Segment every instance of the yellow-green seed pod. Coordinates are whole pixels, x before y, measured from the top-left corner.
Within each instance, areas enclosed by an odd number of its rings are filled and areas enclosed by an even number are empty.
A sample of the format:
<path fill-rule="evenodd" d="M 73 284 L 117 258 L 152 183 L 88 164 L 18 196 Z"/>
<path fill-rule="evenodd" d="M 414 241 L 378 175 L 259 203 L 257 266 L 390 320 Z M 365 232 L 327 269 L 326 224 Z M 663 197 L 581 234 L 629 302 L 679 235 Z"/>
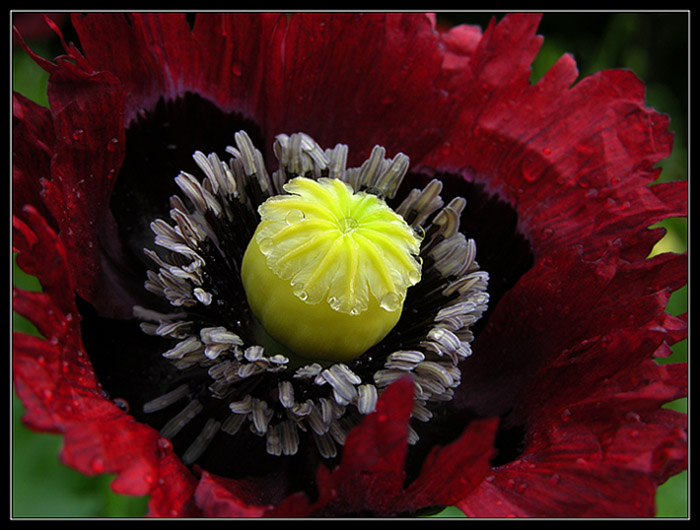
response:
<path fill-rule="evenodd" d="M 259 207 L 261 221 L 244 255 L 242 266 L 242 281 L 251 310 L 270 336 L 300 356 L 316 360 L 345 361 L 358 357 L 385 336 L 399 321 L 407 288 L 421 280 L 421 267 L 419 259 L 420 241 L 414 230 L 379 197 L 365 192 L 354 193 L 349 185 L 337 179 L 322 178 L 318 180 L 296 177 L 283 186 L 288 194 L 271 197 Z"/>

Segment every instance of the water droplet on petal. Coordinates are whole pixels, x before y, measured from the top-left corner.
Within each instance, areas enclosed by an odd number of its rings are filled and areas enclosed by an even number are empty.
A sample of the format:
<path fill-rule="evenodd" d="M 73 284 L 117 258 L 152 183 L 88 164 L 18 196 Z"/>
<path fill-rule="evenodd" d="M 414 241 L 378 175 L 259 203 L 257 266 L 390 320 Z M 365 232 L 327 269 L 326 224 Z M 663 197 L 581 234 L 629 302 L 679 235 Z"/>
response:
<path fill-rule="evenodd" d="M 240 77 L 242 74 L 242 65 L 240 61 L 233 61 L 232 66 L 232 72 L 236 77 Z"/>
<path fill-rule="evenodd" d="M 402 301 L 400 296 L 393 292 L 389 292 L 383 296 L 380 302 L 380 306 L 385 310 L 391 312 L 396 311 L 400 306 Z"/>
<path fill-rule="evenodd" d="M 377 187 L 371 186 L 364 189 L 365 193 L 377 196 L 378 198 L 383 199 L 384 197 L 384 191 Z"/>
<path fill-rule="evenodd" d="M 526 158 L 521 165 L 521 172 L 523 179 L 527 182 L 531 183 L 538 179 L 542 170 L 541 166 L 535 158 Z"/>
<path fill-rule="evenodd" d="M 338 311 L 340 308 L 340 301 L 335 297 L 332 296 L 328 298 L 328 302 L 330 306 L 333 310 Z"/>
<path fill-rule="evenodd" d="M 395 102 L 397 98 L 396 94 L 392 92 L 385 94 L 381 99 L 381 103 L 384 105 L 389 105 Z"/>
<path fill-rule="evenodd" d="M 297 223 L 302 221 L 305 219 L 305 215 L 303 211 L 294 209 L 288 212 L 285 218 L 286 223 L 289 225 Z"/>
<path fill-rule="evenodd" d="M 413 285 L 417 284 L 420 281 L 421 277 L 421 271 L 412 270 L 408 272 L 408 276 L 409 282 Z"/>
<path fill-rule="evenodd" d="M 305 289 L 304 285 L 300 283 L 297 283 L 292 286 L 293 288 L 293 294 L 298 298 L 303 301 L 306 301 L 308 298 L 308 294 Z"/>
<path fill-rule="evenodd" d="M 113 401 L 116 406 L 122 410 L 122 411 L 127 412 L 129 411 L 129 405 L 127 401 L 123 399 L 119 398 L 115 398 Z"/>
<path fill-rule="evenodd" d="M 421 225 L 413 225 L 412 227 L 416 238 L 420 240 L 421 242 L 425 237 L 425 231 Z"/>
<path fill-rule="evenodd" d="M 100 473 L 104 472 L 105 466 L 104 460 L 101 457 L 97 456 L 90 461 L 90 468 L 96 473 Z"/>
<path fill-rule="evenodd" d="M 162 437 L 158 439 L 157 444 L 161 451 L 164 456 L 172 452 L 173 447 L 171 441 L 166 438 Z"/>
<path fill-rule="evenodd" d="M 274 241 L 270 238 L 266 238 L 264 239 L 258 243 L 260 251 L 265 254 L 271 251 L 274 246 Z"/>
<path fill-rule="evenodd" d="M 549 239 L 553 234 L 553 229 L 549 227 L 544 227 L 541 232 L 541 236 L 543 240 Z"/>
<path fill-rule="evenodd" d="M 107 145 L 107 150 L 111 152 L 115 152 L 118 147 L 119 141 L 116 137 L 110 140 Z"/>
<path fill-rule="evenodd" d="M 82 129 L 77 129 L 73 131 L 72 135 L 72 139 L 77 142 L 78 141 L 82 141 L 85 135 L 85 131 Z"/>

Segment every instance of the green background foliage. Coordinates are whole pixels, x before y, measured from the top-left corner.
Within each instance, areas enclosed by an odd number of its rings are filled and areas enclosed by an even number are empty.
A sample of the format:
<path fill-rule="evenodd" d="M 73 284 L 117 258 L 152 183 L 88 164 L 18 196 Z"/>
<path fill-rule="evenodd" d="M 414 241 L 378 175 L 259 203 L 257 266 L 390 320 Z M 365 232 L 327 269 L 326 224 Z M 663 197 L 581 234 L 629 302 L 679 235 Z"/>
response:
<path fill-rule="evenodd" d="M 533 66 L 531 81 L 536 82 L 563 53 L 572 53 L 577 62 L 581 77 L 608 68 L 629 68 L 646 82 L 648 105 L 671 116 L 671 128 L 675 133 L 673 153 L 659 165 L 663 168 L 660 180 L 687 179 L 688 86 L 689 16 L 687 12 L 641 13 L 552 13 L 544 13 L 538 32 L 546 38 Z M 59 435 L 33 433 L 21 424 L 22 405 L 12 392 L 12 518 L 140 517 L 145 514 L 147 499 L 117 495 L 109 487 L 113 475 L 85 476 L 61 464 L 58 458 L 62 440 Z M 34 64 L 20 47 L 15 46 L 13 52 L 13 89 L 43 105 L 47 105 L 46 86 L 48 75 Z M 657 499 L 657 517 L 687 518 L 688 473 L 684 472 L 668 480 L 659 488 Z M 681 252 L 687 250 L 687 224 L 685 219 L 670 219 L 662 223 L 669 231 L 655 251 Z M 476 24 L 485 29 L 492 17 L 501 20 L 503 13 L 438 13 L 438 22 L 448 24 Z M 52 58 L 62 53 L 58 40 L 48 35 L 28 42 L 32 49 L 43 57 Z M 668 309 L 673 315 L 687 312 L 687 287 L 672 295 Z M 13 284 L 26 289 L 41 290 L 38 282 L 20 271 L 13 262 Z M 13 312 L 13 330 L 36 334 L 35 326 Z M 673 347 L 674 355 L 660 362 L 687 361 L 687 340 Z M 464 514 L 452 506 L 434 517 L 460 517 Z M 688 400 L 682 399 L 667 405 L 671 408 L 686 412 Z M 66 39 L 76 38 L 67 30 Z"/>

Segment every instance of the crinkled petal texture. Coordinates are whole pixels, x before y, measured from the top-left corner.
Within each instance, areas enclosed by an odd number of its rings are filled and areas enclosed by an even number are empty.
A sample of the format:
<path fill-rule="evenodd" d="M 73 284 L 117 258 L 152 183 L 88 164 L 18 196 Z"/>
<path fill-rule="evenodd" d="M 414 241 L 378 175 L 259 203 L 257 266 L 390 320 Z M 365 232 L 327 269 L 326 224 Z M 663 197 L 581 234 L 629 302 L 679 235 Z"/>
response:
<path fill-rule="evenodd" d="M 84 473 L 116 473 L 113 489 L 124 494 L 151 495 L 150 515 L 274 516 L 410 514 L 423 507 L 456 504 L 469 516 L 652 516 L 655 487 L 687 465 L 686 416 L 660 407 L 686 394 L 686 365 L 658 365 L 653 357 L 668 355 L 669 345 L 685 337 L 686 319 L 663 312 L 670 292 L 686 283 L 686 256 L 666 255 L 645 259 L 662 232 L 646 228 L 663 218 L 686 215 L 686 183 L 651 184 L 659 173 L 653 166 L 671 152 L 668 118 L 644 106 L 644 85 L 629 71 L 606 71 L 579 81 L 573 59 L 565 54 L 537 84 L 529 83 L 530 65 L 540 45 L 535 14 L 507 16 L 484 31 L 466 25 L 438 35 L 428 16 L 381 14 L 198 14 L 191 29 L 183 14 L 100 14 L 72 16 L 82 51 L 71 45 L 53 63 L 32 55 L 50 73 L 48 110 L 15 94 L 13 102 L 13 243 L 21 268 L 40 279 L 43 293 L 13 292 L 14 309 L 36 323 L 43 338 L 14 334 L 14 385 L 28 412 L 23 420 L 32 428 L 65 434 L 61 460 Z M 174 100 L 190 92 L 254 122 L 268 141 L 277 133 L 303 131 L 327 147 L 346 142 L 356 165 L 376 144 L 409 155 L 419 175 L 440 174 L 446 189 L 460 195 L 464 186 L 477 186 L 508 204 L 517 216 L 516 230 L 529 242 L 534 265 L 493 306 L 462 369 L 463 381 L 451 408 L 462 434 L 427 453 L 417 470 L 407 474 L 407 424 L 412 405 L 412 384 L 402 379 L 387 389 L 370 415 L 348 436 L 339 465 L 317 468 L 314 493 L 281 491 L 275 476 L 231 480 L 183 465 L 166 439 L 105 397 L 83 345 L 75 294 L 107 317 L 128 318 L 139 294 L 131 287 L 143 281 L 131 266 L 109 203 L 128 146 L 124 132 L 161 99 Z M 518 433 L 517 450 L 508 454 L 502 441 Z"/>
<path fill-rule="evenodd" d="M 644 106 L 644 85 L 629 71 L 605 71 L 575 83 L 577 72 L 572 58 L 565 54 L 536 85 L 529 84 L 529 66 L 540 44 L 535 32 L 538 16 L 506 17 L 499 25 L 491 24 L 475 48 L 467 31 L 461 51 L 447 36 L 446 43 L 462 60 L 450 60 L 454 81 L 465 85 L 459 116 L 440 147 L 423 162 L 438 172 L 456 173 L 507 200 L 517 212 L 518 229 L 530 242 L 536 263 L 500 301 L 473 347 L 477 354 L 465 362 L 460 405 L 487 415 L 512 411 L 504 421 L 525 429 L 522 451 L 516 459 L 496 468 L 474 493 L 457 504 L 469 516 L 652 516 L 655 487 L 687 465 L 685 416 L 659 407 L 686 394 L 686 366 L 657 366 L 652 357 L 668 355 L 668 346 L 684 337 L 686 321 L 663 312 L 670 292 L 687 282 L 687 261 L 685 255 L 665 255 L 645 260 L 661 233 L 646 228 L 663 218 L 686 215 L 687 189 L 684 182 L 650 185 L 660 171 L 653 166 L 670 153 L 672 137 L 667 131 L 668 118 Z"/>

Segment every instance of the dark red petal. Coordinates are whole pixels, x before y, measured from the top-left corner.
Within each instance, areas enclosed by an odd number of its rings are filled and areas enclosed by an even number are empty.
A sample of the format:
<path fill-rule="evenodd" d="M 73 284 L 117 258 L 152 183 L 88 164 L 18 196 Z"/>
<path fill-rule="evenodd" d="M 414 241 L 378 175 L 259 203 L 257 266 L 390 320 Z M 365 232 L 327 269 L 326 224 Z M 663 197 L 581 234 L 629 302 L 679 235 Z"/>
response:
<path fill-rule="evenodd" d="M 55 36 L 54 30 L 49 26 L 44 18 L 35 13 L 14 13 L 12 19 L 13 27 L 17 28 L 17 32 L 25 39 L 30 40 L 47 40 Z M 68 21 L 68 13 L 47 13 L 42 15 L 46 17 L 56 26 L 61 25 Z"/>
<path fill-rule="evenodd" d="M 215 476 L 204 471 L 195 492 L 195 498 L 197 505 L 207 517 L 260 517 L 273 506 L 267 505 L 262 505 L 243 500 L 255 494 L 254 487 L 249 487 L 245 481 L 238 481 Z"/>
<path fill-rule="evenodd" d="M 72 19 L 87 58 L 96 69 L 114 73 L 120 80 L 126 91 L 125 122 L 129 122 L 144 109 L 152 110 L 160 97 L 175 99 L 190 91 L 214 101 L 224 111 L 235 110 L 249 117 L 256 116 L 260 108 L 258 102 L 267 92 L 263 76 L 271 60 L 269 56 L 279 52 L 278 38 L 273 34 L 277 26 L 286 26 L 284 14 L 249 13 L 222 14 L 197 13 L 194 31 L 191 31 L 183 13 L 91 13 L 87 15 L 73 15 Z"/>
<path fill-rule="evenodd" d="M 586 78 L 571 86 L 578 74 L 573 58 L 565 54 L 535 86 L 529 84 L 530 65 L 541 40 L 534 34 L 538 18 L 532 16 L 508 15 L 497 25 L 490 25 L 475 52 L 456 77 L 462 83 L 455 97 L 460 98 L 461 114 L 444 137 L 444 143 L 425 163 L 439 171 L 450 171 L 486 185 L 488 191 L 501 196 L 516 208 L 520 230 L 528 237 L 537 256 L 558 248 L 586 241 L 585 253 L 591 257 L 600 256 L 611 240 L 620 239 L 627 259 L 638 259 L 647 255 L 653 242 L 645 238 L 640 242 L 640 232 L 663 217 L 684 215 L 685 207 L 681 183 L 671 185 L 673 192 L 648 185 L 659 175 L 655 164 L 670 154 L 672 137 L 668 130 L 668 118 L 644 106 L 644 85 L 630 71 L 604 71 Z"/>
<path fill-rule="evenodd" d="M 148 505 L 148 515 L 152 517 L 202 517 L 202 512 L 196 505 L 194 501 L 194 494 L 198 481 L 182 463 L 178 456 L 172 450 L 172 444 L 166 438 L 159 438 L 158 443 L 161 453 L 157 484 L 150 492 L 151 496 Z"/>
<path fill-rule="evenodd" d="M 517 460 L 494 470 L 492 475 L 470 496 L 457 504 L 468 516 L 499 517 L 510 515 L 560 517 L 646 517 L 654 515 L 655 486 L 687 466 L 687 438 L 684 426 L 686 416 L 669 410 L 658 410 L 645 417 L 630 411 L 616 422 L 617 428 L 601 419 L 600 412 L 606 413 L 606 402 L 597 407 L 565 412 L 556 424 L 534 428 L 525 454 Z"/>
<path fill-rule="evenodd" d="M 194 491 L 193 477 L 172 452 L 172 446 L 150 427 L 138 423 L 104 395 L 82 344 L 79 315 L 75 307 L 71 275 L 63 242 L 32 206 L 25 206 L 22 211 L 24 222 L 15 217 L 17 231 L 13 242 L 19 253 L 17 261 L 26 271 L 39 277 L 44 291 L 39 293 L 13 289 L 13 309 L 34 323 L 44 338 L 13 333 L 13 381 L 15 389 L 26 410 L 23 420 L 28 427 L 41 431 L 63 433 L 65 442 L 60 455 L 63 462 L 86 474 L 105 473 L 117 474 L 112 486 L 118 493 L 142 495 L 155 491 L 159 498 L 151 503 L 163 512 L 191 513 L 192 507 L 185 506 L 185 499 L 176 496 L 187 490 Z"/>
<path fill-rule="evenodd" d="M 562 251 L 539 261 L 502 300 L 474 347 L 489 354 L 489 359 L 472 358 L 465 363 L 463 387 L 481 399 L 458 397 L 485 411 L 516 409 L 507 421 L 526 425 L 527 437 L 520 458 L 494 470 L 492 477 L 459 505 L 468 515 L 481 516 L 647 516 L 652 514 L 655 486 L 685 467 L 687 451 L 684 415 L 658 409 L 665 403 L 683 396 L 687 388 L 685 366 L 659 366 L 651 360 L 659 347 L 683 338 L 683 319 L 669 317 L 663 312 L 670 293 L 686 281 L 687 268 L 686 256 L 667 254 L 633 264 L 621 259 L 615 246 L 600 259 L 589 263 L 578 252 Z M 483 378 L 500 389 L 495 393 L 477 385 Z M 533 312 L 514 316 L 521 307 L 532 307 Z M 517 344 L 500 337 L 518 336 Z"/>
<path fill-rule="evenodd" d="M 13 93 L 12 159 L 12 196 L 13 214 L 21 216 L 21 209 L 26 205 L 32 205 L 48 221 L 51 217 L 40 196 L 41 188 L 41 179 L 50 177 L 50 162 L 55 138 L 52 121 L 49 109 L 39 105 L 19 94 Z"/>
<path fill-rule="evenodd" d="M 318 492 L 318 498 L 312 503 L 306 494 L 302 492 L 295 493 L 290 495 L 265 514 L 265 516 L 274 517 L 308 517 L 322 512 L 323 508 L 329 504 L 337 494 L 336 490 L 333 483 L 333 478 L 331 472 L 323 465 L 319 465 L 316 474 L 316 481 Z"/>
<path fill-rule="evenodd" d="M 443 64 L 443 68 L 450 71 L 458 71 L 466 68 L 469 60 L 476 50 L 483 36 L 480 26 L 462 25 L 458 25 L 441 34 L 441 39 L 445 46 L 446 54 Z"/>
<path fill-rule="evenodd" d="M 457 505 L 468 517 L 648 517 L 654 514 L 653 501 L 656 488 L 652 480 L 644 474 L 609 465 L 597 447 L 596 440 L 584 433 L 568 433 L 566 438 L 561 437 L 551 440 L 551 445 L 541 449 L 534 460 L 520 460 L 498 470 L 479 486 L 475 492 Z M 551 461 L 547 467 L 542 461 Z"/>
<path fill-rule="evenodd" d="M 544 406 L 559 406 L 600 385 L 602 380 L 623 371 L 652 356 L 657 348 L 678 334 L 673 329 L 670 336 L 662 326 L 667 320 L 664 310 L 670 292 L 684 284 L 687 271 L 686 258 L 682 255 L 664 255 L 632 265 L 621 259 L 615 245 L 599 260 L 589 262 L 576 250 L 562 250 L 539 261 L 501 300 L 473 345 L 474 350 L 489 353 L 471 357 L 464 362 L 462 388 L 470 390 L 456 395 L 456 402 L 487 415 L 497 415 L 518 404 L 524 418 L 533 413 L 544 413 Z M 529 390 L 524 394 L 526 382 Z"/>
<path fill-rule="evenodd" d="M 493 444 L 498 425 L 498 419 L 472 421 L 459 439 L 445 447 L 434 447 L 423 464 L 421 474 L 407 489 L 403 497 L 406 512 L 413 512 L 422 507 L 433 506 L 451 506 L 465 497 L 480 484 L 491 468 L 490 461 L 494 454 Z"/>
<path fill-rule="evenodd" d="M 591 393 L 607 379 L 630 373 L 643 361 L 652 357 L 657 348 L 666 342 L 672 342 L 676 332 L 668 334 L 663 325 L 667 320 L 664 310 L 670 293 L 685 283 L 687 272 L 687 261 L 684 255 L 666 254 L 634 264 L 618 261 L 613 254 L 596 262 L 594 275 L 587 274 L 581 269 L 570 277 L 569 283 L 576 282 L 581 287 L 560 285 L 576 303 L 569 304 L 568 315 L 560 314 L 558 321 L 566 329 L 577 329 L 568 339 L 561 334 L 542 332 L 544 339 L 563 346 L 562 350 L 550 349 L 554 356 L 543 362 L 541 369 L 523 398 L 531 412 L 545 414 L 547 409 Z M 540 349 L 541 360 L 548 355 L 544 342 Z"/>
<path fill-rule="evenodd" d="M 41 138 L 30 137 L 29 149 L 38 155 L 29 172 L 23 175 L 23 188 L 35 190 L 41 185 L 41 197 L 46 209 L 39 208 L 43 215 L 47 209 L 58 225 L 60 237 L 64 241 L 77 292 L 109 316 L 129 316 L 133 302 L 120 281 L 123 271 L 115 272 L 121 262 L 119 242 L 109 205 L 109 201 L 115 179 L 124 156 L 123 87 L 110 72 L 97 72 L 74 46 L 63 43 L 67 53 L 50 62 L 40 58 L 24 47 L 34 60 L 50 73 L 48 90 L 51 124 Z M 21 124 L 28 107 L 15 104 L 15 117 Z M 28 164 L 29 154 L 20 153 L 17 162 L 20 171 Z M 33 198 L 25 193 L 17 196 L 16 201 L 27 201 Z M 41 156 L 42 150 L 50 154 L 50 166 L 46 164 L 46 155 Z M 52 136 L 49 143 L 44 136 L 50 132 Z M 53 29 L 62 37 L 58 28 L 53 25 Z"/>
<path fill-rule="evenodd" d="M 188 44 L 189 29 L 185 20 L 184 14 L 143 15 L 161 23 L 151 35 L 147 35 L 148 29 L 141 16 L 133 17 L 123 13 L 91 13 L 86 15 L 78 14 L 72 15 L 72 22 L 78 34 L 85 56 L 96 71 L 110 72 L 118 78 L 126 95 L 124 123 L 128 123 L 141 108 L 153 108 L 161 96 L 174 97 L 173 86 L 168 82 L 178 82 L 170 74 L 167 63 L 168 49 L 177 43 Z"/>
<path fill-rule="evenodd" d="M 264 123 L 268 100 L 276 97 L 267 80 L 274 65 L 280 61 L 281 45 L 287 26 L 287 17 L 279 13 L 233 13 L 225 14 L 199 13 L 195 20 L 193 35 L 202 54 L 197 64 L 198 74 L 196 79 L 187 81 L 192 91 L 205 95 L 217 103 L 221 109 L 228 112 L 235 111 L 248 118 L 254 119 L 261 127 Z M 267 131 L 270 139 L 282 130 Z M 268 146 L 257 146 L 262 150 Z"/>
<path fill-rule="evenodd" d="M 384 145 L 390 158 L 400 151 L 415 159 L 421 158 L 441 136 L 441 119 L 450 117 L 445 106 L 446 93 L 440 85 L 443 50 L 427 16 L 422 14 L 344 13 L 323 14 L 303 13 L 293 15 L 286 30 L 279 62 L 269 64 L 267 113 L 264 117 L 264 129 L 270 136 L 282 132 L 305 131 L 322 145 L 331 147 L 340 142 L 350 145 L 349 164 L 362 162 L 376 144 Z"/>
<path fill-rule="evenodd" d="M 55 231 L 34 206 L 26 205 L 19 213 L 21 219 L 17 216 L 13 216 L 13 249 L 18 252 L 17 261 L 18 266 L 25 272 L 38 278 L 44 291 L 52 298 L 52 302 L 58 305 L 65 314 L 77 313 L 74 309 L 73 280 L 67 264 L 66 250 L 63 242 L 59 240 Z"/>
<path fill-rule="evenodd" d="M 376 411 L 365 418 L 360 425 L 351 431 L 346 438 L 340 465 L 331 472 L 335 491 L 334 500 L 326 508 L 326 513 L 343 514 L 358 514 L 365 513 L 386 514 L 395 513 L 401 507 L 400 499 L 396 498 L 401 494 L 405 477 L 404 462 L 407 449 L 408 421 L 413 405 L 413 382 L 409 379 L 402 379 L 391 385 L 382 395 L 378 401 Z"/>
<path fill-rule="evenodd" d="M 105 253 L 111 251 L 112 241 L 118 241 L 109 205 L 109 200 L 116 176 L 124 155 L 124 132 L 122 110 L 124 94 L 118 80 L 108 73 L 91 73 L 65 61 L 59 61 L 58 68 L 50 77 L 48 90 L 56 136 L 50 181 L 45 182 L 43 198 L 59 225 L 78 293 L 108 314 L 118 314 L 126 302 L 115 288 L 120 285 L 113 280 L 119 276 L 107 267 L 109 260 L 103 259 Z"/>

